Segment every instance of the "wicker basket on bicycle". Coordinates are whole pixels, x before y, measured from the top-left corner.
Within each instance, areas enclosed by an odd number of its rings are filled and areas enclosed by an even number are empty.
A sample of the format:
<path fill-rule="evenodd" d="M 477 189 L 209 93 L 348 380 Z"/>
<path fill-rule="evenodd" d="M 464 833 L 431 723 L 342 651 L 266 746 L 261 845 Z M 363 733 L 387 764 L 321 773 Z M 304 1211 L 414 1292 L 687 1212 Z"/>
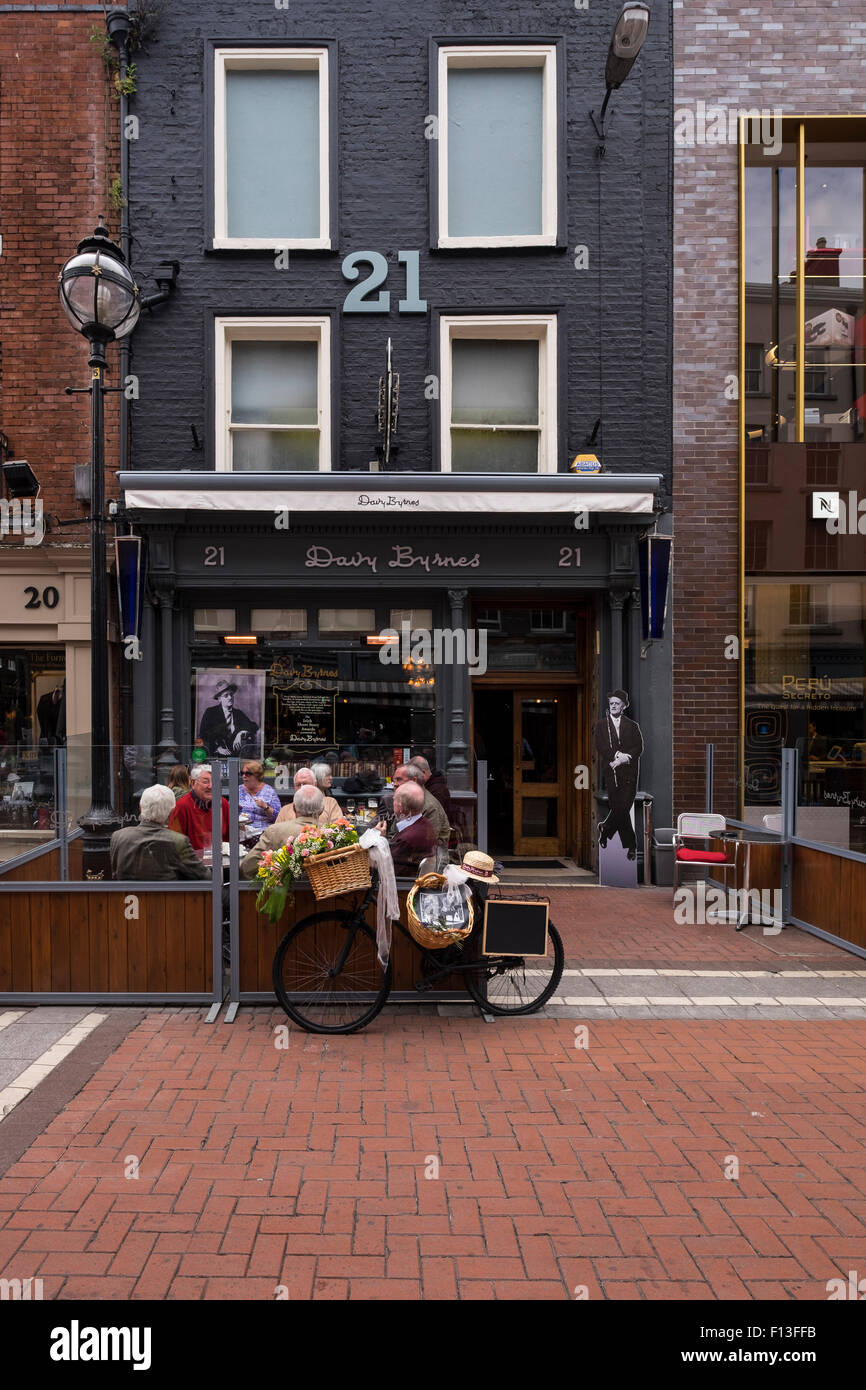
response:
<path fill-rule="evenodd" d="M 310 857 L 304 867 L 316 899 L 320 900 L 349 892 L 370 888 L 371 881 L 368 852 L 356 843 L 349 846 Z"/>
<path fill-rule="evenodd" d="M 464 927 L 451 929 L 447 928 L 435 928 L 421 922 L 415 910 L 416 899 L 420 892 L 439 893 L 448 885 L 444 874 L 430 873 L 417 880 L 407 896 L 407 923 L 410 934 L 419 945 L 428 949 L 443 949 L 448 946 L 459 943 L 468 937 L 472 930 L 474 916 L 471 892 L 466 899 L 468 922 Z"/>

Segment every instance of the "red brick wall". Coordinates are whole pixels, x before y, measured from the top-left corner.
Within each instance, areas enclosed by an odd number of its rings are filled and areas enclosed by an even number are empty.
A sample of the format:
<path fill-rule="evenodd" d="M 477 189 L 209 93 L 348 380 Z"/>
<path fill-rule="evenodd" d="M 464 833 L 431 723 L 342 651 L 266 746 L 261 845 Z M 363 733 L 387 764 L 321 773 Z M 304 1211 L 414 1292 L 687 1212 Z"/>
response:
<path fill-rule="evenodd" d="M 94 26 L 105 32 L 100 13 L 38 13 L 0 14 L 0 231 L 4 240 L 0 260 L 0 427 L 10 440 L 13 457 L 27 458 L 40 480 L 45 513 L 68 518 L 87 515 L 87 507 L 74 501 L 73 466 L 90 458 L 89 396 L 65 396 L 64 387 L 88 385 L 87 343 L 69 327 L 58 300 L 57 273 L 80 239 L 91 233 L 102 213 L 113 236 L 119 232 L 119 215 L 110 207 L 109 186 L 119 172 L 119 104 L 111 98 L 106 68 L 89 35 Z M 106 465 L 111 496 L 111 470 L 118 468 L 117 397 L 106 398 Z M 45 536 L 44 547 L 87 545 L 86 526 Z M 109 351 L 110 384 L 117 385 L 117 349 Z"/>
<path fill-rule="evenodd" d="M 735 809 L 738 769 L 738 663 L 724 659 L 725 637 L 739 631 L 738 586 L 739 536 L 737 401 L 725 399 L 725 377 L 738 369 L 738 213 L 737 148 L 733 145 L 674 146 L 674 484 L 676 547 L 674 582 L 674 812 L 704 806 L 704 743 L 716 744 L 716 809 L 730 813 Z M 745 6 L 738 0 L 674 0 L 675 112 L 696 108 L 698 101 L 744 109 L 756 107 L 788 114 L 843 114 L 863 111 L 866 13 L 858 6 L 840 6 L 832 0 L 758 0 Z"/>

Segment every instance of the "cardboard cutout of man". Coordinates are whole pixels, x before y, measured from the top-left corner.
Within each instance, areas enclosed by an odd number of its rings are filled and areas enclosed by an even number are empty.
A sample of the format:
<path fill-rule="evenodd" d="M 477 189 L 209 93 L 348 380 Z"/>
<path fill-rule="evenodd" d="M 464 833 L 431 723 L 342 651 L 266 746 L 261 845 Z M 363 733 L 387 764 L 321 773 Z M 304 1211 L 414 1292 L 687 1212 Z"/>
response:
<path fill-rule="evenodd" d="M 630 861 L 636 859 L 636 842 L 631 812 L 637 790 L 640 757 L 643 750 L 642 734 L 637 723 L 626 717 L 624 712 L 629 706 L 629 696 L 624 690 L 615 690 L 607 696 L 608 711 L 595 727 L 594 738 L 611 810 L 599 827 L 599 845 L 604 848 L 616 833 Z"/>

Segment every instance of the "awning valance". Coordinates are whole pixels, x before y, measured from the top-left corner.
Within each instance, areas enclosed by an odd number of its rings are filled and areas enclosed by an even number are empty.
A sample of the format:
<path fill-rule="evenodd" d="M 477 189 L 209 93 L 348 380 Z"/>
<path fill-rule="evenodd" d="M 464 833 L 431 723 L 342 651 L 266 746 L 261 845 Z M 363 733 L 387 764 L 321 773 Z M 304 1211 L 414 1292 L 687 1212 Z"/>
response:
<path fill-rule="evenodd" d="M 331 473 L 291 475 L 250 474 L 199 472 L 164 473 L 123 472 L 118 476 L 128 510 L 219 511 L 314 513 L 342 513 L 371 516 L 390 514 L 415 515 L 452 513 L 546 515 L 574 515 L 580 512 L 635 514 L 653 513 L 655 495 L 661 490 L 662 478 L 655 474 L 578 476 L 567 474 L 524 476 L 452 474 L 369 474 Z"/>

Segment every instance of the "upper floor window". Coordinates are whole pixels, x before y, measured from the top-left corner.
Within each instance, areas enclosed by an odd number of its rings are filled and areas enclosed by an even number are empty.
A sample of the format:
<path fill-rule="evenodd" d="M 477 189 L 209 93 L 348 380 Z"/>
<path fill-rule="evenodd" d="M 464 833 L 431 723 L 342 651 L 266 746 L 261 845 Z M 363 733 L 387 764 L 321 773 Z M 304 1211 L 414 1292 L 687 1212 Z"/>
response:
<path fill-rule="evenodd" d="M 216 471 L 330 471 L 330 320 L 326 317 L 292 318 L 216 319 L 215 388 L 216 419 L 215 442 Z"/>
<path fill-rule="evenodd" d="M 441 467 L 444 472 L 526 473 L 557 472 L 556 323 L 555 315 L 441 316 L 440 325 L 441 395 Z"/>
<path fill-rule="evenodd" d="M 284 49 L 226 49 L 215 51 L 214 106 L 214 246 L 218 248 L 330 248 L 329 165 L 330 158 L 328 49 L 324 48 Z"/>
<path fill-rule="evenodd" d="M 558 190 L 557 149 L 558 137 L 556 48 L 553 44 L 441 46 L 438 51 L 438 123 L 434 154 L 438 161 L 438 247 L 548 246 L 557 242 Z"/>

